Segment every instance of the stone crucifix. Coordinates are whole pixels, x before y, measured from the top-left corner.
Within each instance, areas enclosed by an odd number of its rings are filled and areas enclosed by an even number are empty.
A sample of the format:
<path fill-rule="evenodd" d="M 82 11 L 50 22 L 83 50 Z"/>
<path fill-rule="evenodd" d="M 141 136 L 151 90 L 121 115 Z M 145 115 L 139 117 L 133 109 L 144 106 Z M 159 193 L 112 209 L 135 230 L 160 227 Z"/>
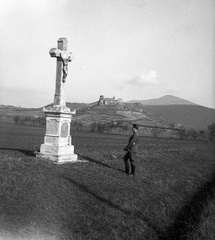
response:
<path fill-rule="evenodd" d="M 72 61 L 74 57 L 73 57 L 72 53 L 67 51 L 67 46 L 68 42 L 66 38 L 59 38 L 58 41 L 57 48 L 52 48 L 49 52 L 50 56 L 53 57 L 57 58 L 56 75 L 56 85 L 54 99 L 54 106 L 65 106 L 66 104 L 65 94 L 64 89 L 64 83 L 65 83 L 68 72 L 68 62 L 70 62 Z"/>

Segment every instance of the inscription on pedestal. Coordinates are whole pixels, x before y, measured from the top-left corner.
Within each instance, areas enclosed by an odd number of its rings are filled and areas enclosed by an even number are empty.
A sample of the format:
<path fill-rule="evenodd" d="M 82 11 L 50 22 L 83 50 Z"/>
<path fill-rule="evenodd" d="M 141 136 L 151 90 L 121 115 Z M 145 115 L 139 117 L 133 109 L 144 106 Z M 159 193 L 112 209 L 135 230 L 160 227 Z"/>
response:
<path fill-rule="evenodd" d="M 58 129 L 58 124 L 56 120 L 54 119 L 50 120 L 47 124 L 47 134 L 50 134 L 57 135 Z"/>
<path fill-rule="evenodd" d="M 61 127 L 61 137 L 64 137 L 62 138 L 67 137 L 68 137 L 68 123 L 66 122 L 64 122 Z"/>

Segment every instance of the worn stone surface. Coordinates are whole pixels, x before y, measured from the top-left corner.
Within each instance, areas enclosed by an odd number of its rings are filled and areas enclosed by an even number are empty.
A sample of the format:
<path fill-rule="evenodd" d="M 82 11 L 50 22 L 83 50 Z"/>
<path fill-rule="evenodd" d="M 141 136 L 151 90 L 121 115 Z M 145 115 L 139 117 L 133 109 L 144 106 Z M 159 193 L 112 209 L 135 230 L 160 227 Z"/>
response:
<path fill-rule="evenodd" d="M 61 137 L 64 138 L 65 138 L 69 135 L 68 130 L 69 129 L 68 124 L 69 123 L 66 122 L 62 123 L 61 128 L 61 132 L 60 130 L 61 134 Z"/>

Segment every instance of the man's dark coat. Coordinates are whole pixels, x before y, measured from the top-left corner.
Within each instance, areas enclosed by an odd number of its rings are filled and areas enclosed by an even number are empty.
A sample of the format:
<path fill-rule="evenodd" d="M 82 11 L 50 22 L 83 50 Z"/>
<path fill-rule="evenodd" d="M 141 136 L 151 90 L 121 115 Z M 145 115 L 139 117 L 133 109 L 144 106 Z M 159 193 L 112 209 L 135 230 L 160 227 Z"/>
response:
<path fill-rule="evenodd" d="M 125 150 L 127 150 L 131 152 L 132 153 L 136 153 L 138 152 L 139 136 L 137 133 L 133 133 L 133 134 L 129 139 L 129 141 L 126 147 L 125 146 Z"/>

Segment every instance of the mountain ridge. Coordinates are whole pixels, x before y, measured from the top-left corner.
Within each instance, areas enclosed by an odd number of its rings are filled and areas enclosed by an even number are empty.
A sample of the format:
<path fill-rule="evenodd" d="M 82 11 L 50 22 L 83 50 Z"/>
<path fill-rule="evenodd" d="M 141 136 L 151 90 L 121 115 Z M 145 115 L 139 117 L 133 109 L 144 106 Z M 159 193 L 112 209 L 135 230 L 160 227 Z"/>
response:
<path fill-rule="evenodd" d="M 129 103 L 133 103 L 138 102 L 144 105 L 198 105 L 194 103 L 185 99 L 173 96 L 174 95 L 166 95 L 159 98 L 144 100 L 130 100 L 126 102 Z"/>

